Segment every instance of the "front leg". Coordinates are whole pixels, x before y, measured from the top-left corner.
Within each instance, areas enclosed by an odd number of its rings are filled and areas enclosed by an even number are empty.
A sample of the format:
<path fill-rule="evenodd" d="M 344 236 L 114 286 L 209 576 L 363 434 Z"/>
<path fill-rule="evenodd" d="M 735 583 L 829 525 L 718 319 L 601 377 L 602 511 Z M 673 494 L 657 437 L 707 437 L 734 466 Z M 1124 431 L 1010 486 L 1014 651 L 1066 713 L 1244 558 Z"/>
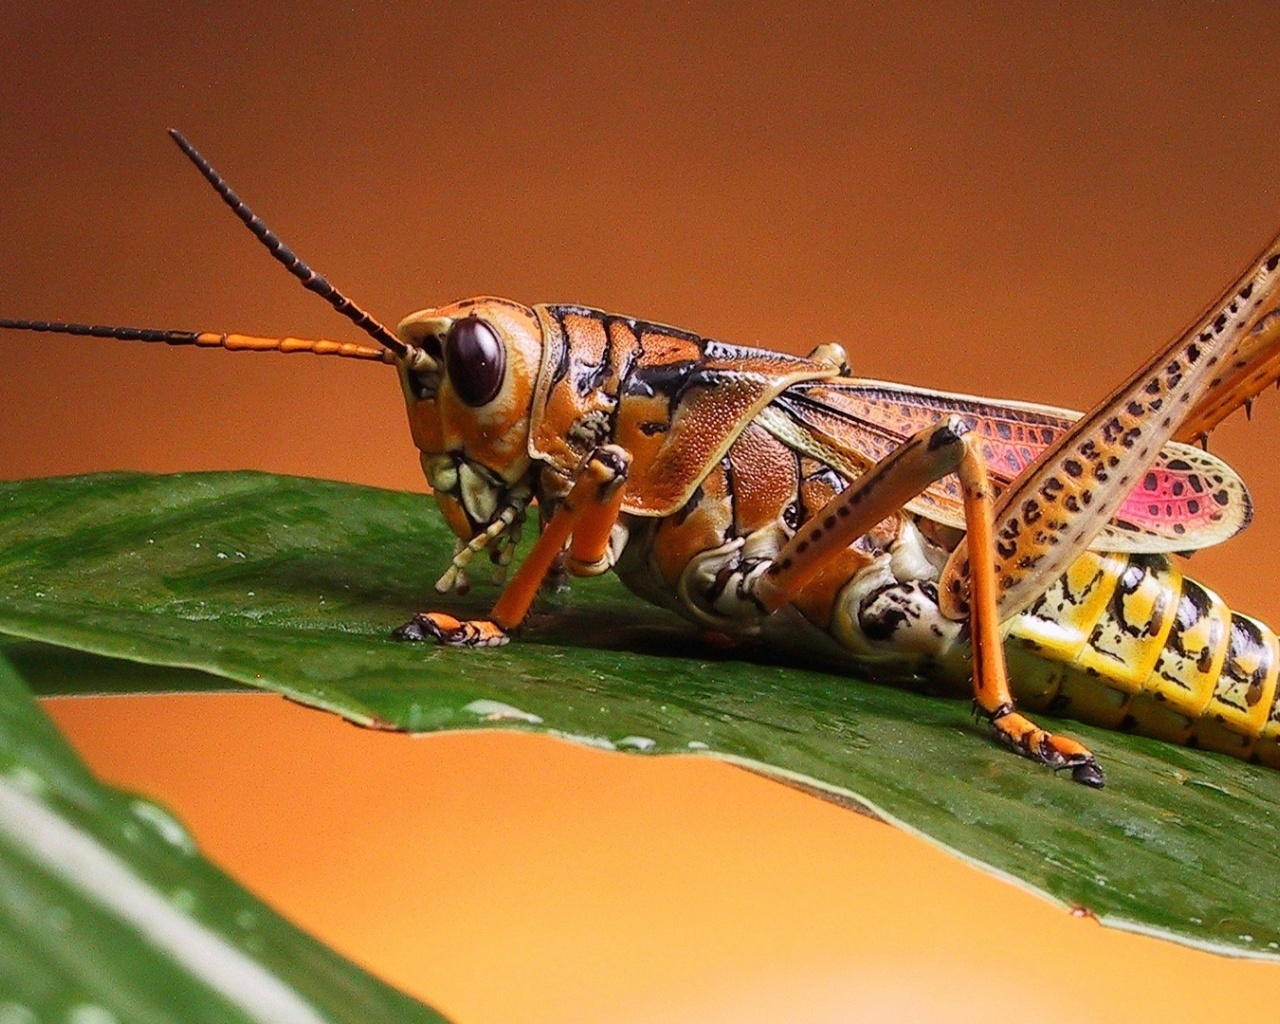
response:
<path fill-rule="evenodd" d="M 596 448 L 579 466 L 572 486 L 485 620 L 460 620 L 444 612 L 422 612 L 392 632 L 395 639 L 414 641 L 430 639 L 449 646 L 479 647 L 498 646 L 509 642 L 509 632 L 524 619 L 544 579 L 567 544 L 570 563 L 597 567 L 605 559 L 612 527 L 618 520 L 631 456 L 619 446 L 609 445 Z"/>

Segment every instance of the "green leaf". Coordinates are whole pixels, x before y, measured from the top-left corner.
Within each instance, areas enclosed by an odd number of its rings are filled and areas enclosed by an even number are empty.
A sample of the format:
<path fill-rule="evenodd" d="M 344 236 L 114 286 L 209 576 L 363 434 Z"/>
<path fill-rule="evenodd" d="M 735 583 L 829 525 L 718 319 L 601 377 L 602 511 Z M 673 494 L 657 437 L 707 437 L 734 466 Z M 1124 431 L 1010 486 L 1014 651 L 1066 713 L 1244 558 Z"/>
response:
<path fill-rule="evenodd" d="M 280 692 L 363 723 L 423 730 L 484 727 L 536 730 L 625 751 L 702 753 L 725 758 L 883 817 L 1061 902 L 1088 908 L 1109 923 L 1235 954 L 1276 958 L 1280 944 L 1280 773 L 1227 758 L 1074 724 L 1060 726 L 1090 744 L 1108 769 L 1108 787 L 1096 792 L 1011 755 L 971 718 L 968 704 L 859 681 L 847 672 L 825 669 L 800 641 L 793 650 L 712 649 L 677 619 L 626 594 L 614 578 L 577 581 L 570 595 L 540 608 L 514 644 L 497 650 L 466 651 L 392 642 L 388 632 L 426 604 L 474 616 L 486 609 L 496 591 L 480 586 L 465 601 L 436 599 L 430 586 L 451 555 L 451 540 L 424 497 L 309 480 L 240 473 L 165 477 L 117 475 L 20 483 L 0 487 L 0 633 L 143 663 L 185 667 Z M 36 666 L 49 655 L 20 647 L 21 655 Z M 85 686 L 109 685 L 85 670 Z"/>
<path fill-rule="evenodd" d="M 292 926 L 203 859 L 185 829 L 160 806 L 98 784 L 41 711 L 9 662 L 0 656 L 0 1020 L 125 1020 L 133 1022 L 345 1022 L 442 1022 L 441 1016 L 371 977 Z"/>

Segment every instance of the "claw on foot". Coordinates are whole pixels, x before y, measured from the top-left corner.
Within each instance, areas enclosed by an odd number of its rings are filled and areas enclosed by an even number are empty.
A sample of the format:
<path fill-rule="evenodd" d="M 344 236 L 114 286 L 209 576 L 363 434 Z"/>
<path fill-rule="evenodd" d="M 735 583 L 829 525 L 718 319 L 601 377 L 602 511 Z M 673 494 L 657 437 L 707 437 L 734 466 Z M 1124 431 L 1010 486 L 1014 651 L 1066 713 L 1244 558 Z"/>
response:
<path fill-rule="evenodd" d="M 1072 766 L 1072 777 L 1074 781 L 1093 788 L 1103 788 L 1105 784 L 1105 775 L 1095 759 L 1090 757 L 1088 761 Z"/>
<path fill-rule="evenodd" d="M 392 638 L 403 641 L 420 642 L 429 639 L 446 646 L 467 647 L 491 647 L 505 645 L 509 640 L 508 635 L 496 624 L 487 620 L 459 620 L 445 613 L 428 612 L 415 615 L 413 619 L 392 631 Z"/>

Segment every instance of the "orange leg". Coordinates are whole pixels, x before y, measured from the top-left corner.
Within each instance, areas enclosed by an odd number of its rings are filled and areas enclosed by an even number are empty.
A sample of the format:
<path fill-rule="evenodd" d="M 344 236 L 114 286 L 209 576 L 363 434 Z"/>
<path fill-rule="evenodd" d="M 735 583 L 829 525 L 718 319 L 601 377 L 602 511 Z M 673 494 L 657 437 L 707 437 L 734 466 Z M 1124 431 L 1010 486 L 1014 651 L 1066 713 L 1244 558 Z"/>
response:
<path fill-rule="evenodd" d="M 962 487 L 969 551 L 989 553 L 969 565 L 969 612 L 976 707 L 987 717 L 1001 738 L 1020 753 L 1056 769 L 1071 768 L 1073 780 L 1100 789 L 1104 783 L 1104 774 L 1090 750 L 1074 740 L 1047 732 L 1016 711 L 1008 680 L 1002 640 L 999 632 L 998 589 L 994 559 L 993 497 L 984 461 L 976 445 L 968 442 L 958 472 Z"/>
<path fill-rule="evenodd" d="M 754 587 L 753 596 L 765 611 L 772 612 L 789 602 L 820 572 L 827 561 L 884 519 L 900 511 L 905 503 L 925 490 L 926 486 L 957 469 L 965 450 L 964 437 L 968 428 L 959 416 L 951 416 L 945 423 L 922 430 L 864 473 L 806 522 L 779 552 Z"/>
<path fill-rule="evenodd" d="M 969 551 L 988 553 L 968 568 L 969 596 L 957 613 L 969 617 L 976 707 L 991 721 L 999 736 L 1020 753 L 1056 769 L 1070 768 L 1076 781 L 1099 788 L 1104 776 L 1092 754 L 1078 742 L 1043 731 L 1015 710 L 1008 682 L 997 603 L 991 490 L 979 444 L 959 417 L 951 417 L 947 422 L 919 433 L 837 495 L 790 539 L 757 582 L 753 596 L 770 612 L 793 600 L 830 558 L 945 474 L 958 472 L 962 485 Z"/>
<path fill-rule="evenodd" d="M 509 641 L 508 631 L 519 625 L 526 615 L 542 583 L 556 559 L 568 542 L 570 558 L 587 565 L 603 559 L 611 530 L 618 517 L 630 461 L 628 453 L 617 445 L 599 447 L 581 464 L 570 492 L 563 500 L 492 609 L 488 619 L 461 620 L 442 612 L 423 612 L 392 632 L 396 639 L 418 641 L 431 638 L 445 645 L 478 647 L 503 645 Z"/>
<path fill-rule="evenodd" d="M 1271 320 L 1280 302 L 1280 241 L 1278 237 L 1205 314 L 1063 433 L 1003 492 L 993 515 L 999 543 L 991 551 L 999 584 L 996 600 L 1000 616 L 1006 620 L 1027 607 L 1084 552 L 1125 501 L 1168 439 L 1193 436 L 1211 428 L 1228 412 L 1275 376 L 1271 359 L 1280 336 Z M 952 615 L 962 586 L 959 569 L 967 557 L 967 541 L 960 542 L 939 580 L 943 611 Z"/>

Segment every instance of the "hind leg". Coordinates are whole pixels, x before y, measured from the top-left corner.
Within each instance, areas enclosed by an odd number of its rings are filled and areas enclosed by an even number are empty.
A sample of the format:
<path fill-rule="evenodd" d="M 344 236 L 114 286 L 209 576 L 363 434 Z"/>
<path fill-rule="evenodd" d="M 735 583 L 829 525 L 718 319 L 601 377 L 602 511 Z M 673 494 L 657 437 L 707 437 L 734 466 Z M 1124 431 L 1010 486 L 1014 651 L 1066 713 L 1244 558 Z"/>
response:
<path fill-rule="evenodd" d="M 969 550 L 993 555 L 992 494 L 980 445 L 960 418 L 954 416 L 938 426 L 923 430 L 857 479 L 800 528 L 767 567 L 749 579 L 752 599 L 767 613 L 795 600 L 805 586 L 842 550 L 935 481 L 954 471 L 960 476 Z M 1047 732 L 1016 711 L 1008 683 L 997 602 L 999 593 L 993 557 L 983 557 L 957 570 L 968 583 L 967 597 L 952 617 L 969 621 L 975 702 L 1003 740 L 1019 753 L 1055 769 L 1069 768 L 1075 781 L 1095 787 L 1103 786 L 1103 774 L 1091 752 L 1077 741 Z"/>

